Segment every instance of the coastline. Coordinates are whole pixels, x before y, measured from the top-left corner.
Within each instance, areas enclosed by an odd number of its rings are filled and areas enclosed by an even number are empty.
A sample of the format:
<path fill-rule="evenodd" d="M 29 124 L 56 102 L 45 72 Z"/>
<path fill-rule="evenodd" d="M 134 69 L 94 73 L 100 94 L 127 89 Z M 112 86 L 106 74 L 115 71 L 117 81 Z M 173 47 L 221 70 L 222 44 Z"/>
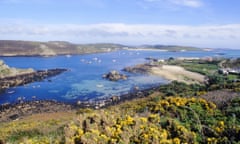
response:
<path fill-rule="evenodd" d="M 162 64 L 155 65 L 147 64 L 141 64 L 131 67 L 124 68 L 124 71 L 135 73 L 144 73 L 156 75 L 164 78 L 171 81 L 175 81 L 183 82 L 188 84 L 192 84 L 196 83 L 199 84 L 203 84 L 205 80 L 205 76 L 198 73 L 193 72 L 186 70 L 182 67 L 181 66 L 177 66 Z"/>
<path fill-rule="evenodd" d="M 125 50 L 138 51 L 159 51 L 166 52 L 170 50 L 158 49 L 152 49 L 154 48 L 150 49 L 144 48 L 146 49 L 142 48 L 129 48 L 127 49 L 123 49 Z"/>
<path fill-rule="evenodd" d="M 73 104 L 64 103 L 53 100 L 46 100 L 24 101 L 20 101 L 14 104 L 4 104 L 0 105 L 0 122 L 4 122 L 21 119 L 22 118 L 30 115 L 42 113 L 47 113 L 64 112 L 76 110 L 80 108 L 86 108 L 99 109 L 118 104 L 123 102 L 128 101 L 133 99 L 146 97 L 157 90 L 160 85 L 155 85 L 153 87 L 141 90 L 140 91 L 138 87 L 134 87 L 129 93 L 119 96 L 114 96 L 100 99 L 96 99 L 88 101 L 77 101 Z M 123 70 L 136 73 L 144 73 L 157 75 L 172 81 L 176 80 L 180 82 L 184 82 L 188 84 L 194 83 L 198 83 L 203 82 L 204 76 L 188 71 L 187 71 L 181 67 L 177 66 L 167 65 L 157 65 L 142 64 L 131 67 L 128 67 Z M 198 80 L 196 80 L 196 76 L 200 76 Z"/>
<path fill-rule="evenodd" d="M 68 70 L 66 69 L 61 69 L 57 68 L 55 69 L 41 70 L 30 72 L 31 73 L 18 74 L 14 76 L 6 76 L 2 78 L 0 78 L 0 93 L 4 92 L 7 89 L 11 87 L 19 86 L 22 85 L 37 81 L 40 81 L 49 77 L 55 76 L 60 74 Z"/>
<path fill-rule="evenodd" d="M 183 67 L 177 66 L 167 65 L 164 65 L 160 66 L 155 66 L 150 68 L 150 73 L 155 74 L 153 75 L 158 75 L 171 81 L 177 80 L 175 81 L 183 82 L 189 84 L 193 84 L 195 83 L 200 84 L 204 83 L 204 80 L 205 76 L 198 73 L 193 72 L 185 70 Z"/>
<path fill-rule="evenodd" d="M 135 89 L 126 94 L 119 96 L 114 96 L 101 99 L 97 99 L 89 101 L 85 101 L 79 102 L 79 101 L 73 104 L 70 104 L 53 100 L 46 100 L 24 101 L 20 101 L 16 103 L 12 104 L 7 103 L 5 104 L 0 105 L 0 122 L 8 122 L 18 120 L 23 118 L 29 116 L 37 114 L 48 113 L 65 112 L 69 112 L 74 111 L 80 108 L 84 108 L 99 109 L 119 104 L 126 101 L 132 100 L 137 98 L 141 98 L 149 96 L 152 92 L 157 90 L 159 88 L 159 84 L 155 86 L 147 89 L 141 90 Z"/>

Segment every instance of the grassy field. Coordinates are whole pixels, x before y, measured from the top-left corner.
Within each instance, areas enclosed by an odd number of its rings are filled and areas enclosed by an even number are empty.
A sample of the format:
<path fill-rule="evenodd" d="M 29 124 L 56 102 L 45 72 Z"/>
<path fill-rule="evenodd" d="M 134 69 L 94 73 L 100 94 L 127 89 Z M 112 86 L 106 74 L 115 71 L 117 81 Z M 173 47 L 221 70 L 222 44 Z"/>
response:
<path fill-rule="evenodd" d="M 173 65 L 178 65 L 184 67 L 185 69 L 190 71 L 199 73 L 205 75 L 211 75 L 217 72 L 219 67 L 218 64 L 219 63 L 221 62 L 219 61 L 214 61 L 208 62 L 210 61 L 193 60 L 180 60 L 182 61 L 176 60 L 172 60 L 174 61 L 170 61 L 166 63 Z"/>

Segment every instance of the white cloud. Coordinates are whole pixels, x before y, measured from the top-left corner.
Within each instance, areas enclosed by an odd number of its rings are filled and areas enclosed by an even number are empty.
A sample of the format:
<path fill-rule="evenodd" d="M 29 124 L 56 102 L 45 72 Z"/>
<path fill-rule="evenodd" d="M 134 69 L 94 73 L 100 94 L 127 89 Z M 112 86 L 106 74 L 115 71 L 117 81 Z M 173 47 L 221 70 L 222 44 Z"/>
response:
<path fill-rule="evenodd" d="M 183 6 L 187 7 L 196 8 L 203 6 L 203 4 L 202 0 L 145 0 L 145 2 L 149 2 L 154 3 L 152 2 L 157 2 L 163 5 L 165 4 L 169 4 L 177 6 Z"/>
<path fill-rule="evenodd" d="M 119 23 L 99 24 L 86 25 L 66 24 L 58 24 L 54 25 L 46 24 L 41 25 L 31 24 L 6 24 L 0 23 L 0 39 L 11 39 L 30 40 L 45 41 L 54 40 L 58 40 L 69 41 L 77 43 L 86 43 L 107 42 L 127 44 L 133 44 L 137 45 L 142 44 L 169 44 L 184 45 L 204 47 L 219 47 L 240 48 L 240 24 L 222 25 L 200 26 L 169 25 L 151 24 L 123 24 Z"/>
<path fill-rule="evenodd" d="M 170 0 L 170 2 L 177 5 L 190 7 L 195 8 L 201 7 L 203 4 L 200 0 Z"/>

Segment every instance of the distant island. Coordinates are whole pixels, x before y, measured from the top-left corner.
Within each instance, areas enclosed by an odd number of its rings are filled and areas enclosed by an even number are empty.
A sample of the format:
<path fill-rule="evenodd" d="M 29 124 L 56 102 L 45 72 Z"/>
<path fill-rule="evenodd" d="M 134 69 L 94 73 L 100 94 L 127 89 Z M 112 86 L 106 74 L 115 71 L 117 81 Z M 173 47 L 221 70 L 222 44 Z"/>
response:
<path fill-rule="evenodd" d="M 74 44 L 69 42 L 61 41 L 38 42 L 36 41 L 25 41 L 5 40 L 0 40 L 0 56 L 49 56 L 62 55 L 83 54 L 93 53 L 106 52 L 117 50 L 125 46 L 122 45 L 116 44 L 100 43 L 102 44 Z"/>
<path fill-rule="evenodd" d="M 125 49 L 136 50 L 150 50 L 154 49 L 155 50 L 176 51 L 200 51 L 204 49 L 193 47 L 184 46 L 162 45 L 148 45 L 134 46 L 130 46 L 119 44 L 107 43 L 85 44 L 74 44 L 69 42 L 61 41 L 55 41 L 43 42 L 31 41 L 9 40 L 0 40 L 0 56 L 47 56 L 64 55 L 83 54 L 96 53 L 107 52 Z"/>
<path fill-rule="evenodd" d="M 150 50 L 156 50 L 171 51 L 177 51 L 175 52 L 180 51 L 201 51 L 206 49 L 197 48 L 197 47 L 184 46 L 172 45 L 162 45 L 156 44 L 158 45 L 143 45 L 136 47 L 137 49 Z"/>

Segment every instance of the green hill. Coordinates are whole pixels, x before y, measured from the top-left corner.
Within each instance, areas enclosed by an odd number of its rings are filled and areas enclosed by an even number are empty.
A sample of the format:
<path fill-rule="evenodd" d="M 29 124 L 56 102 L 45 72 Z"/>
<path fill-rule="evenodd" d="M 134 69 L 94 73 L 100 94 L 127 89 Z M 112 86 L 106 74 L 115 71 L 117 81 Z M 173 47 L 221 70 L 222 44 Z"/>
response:
<path fill-rule="evenodd" d="M 156 49 L 160 50 L 175 51 L 199 51 L 203 50 L 203 49 L 195 47 L 184 46 L 170 45 L 143 45 L 141 46 L 140 47 L 140 48 L 147 49 Z"/>
<path fill-rule="evenodd" d="M 40 42 L 34 41 L 24 41 L 4 40 L 0 40 L 0 56 L 44 56 L 63 55 L 82 54 L 91 53 L 106 52 L 120 49 L 125 46 L 122 46 L 124 45 L 105 43 L 93 44 L 75 44 L 67 42 L 61 41 Z"/>
<path fill-rule="evenodd" d="M 61 41 L 37 42 L 39 41 L 28 41 L 6 40 L 0 40 L 0 56 L 44 56 L 65 55 L 82 54 L 93 53 L 106 52 L 118 50 L 123 49 L 129 47 L 137 49 L 156 49 L 160 50 L 177 51 L 197 51 L 202 50 L 202 49 L 194 47 L 183 46 L 167 45 L 144 45 L 135 47 L 133 46 L 127 46 L 119 44 L 107 43 L 85 44 L 74 44 L 69 42 Z"/>

